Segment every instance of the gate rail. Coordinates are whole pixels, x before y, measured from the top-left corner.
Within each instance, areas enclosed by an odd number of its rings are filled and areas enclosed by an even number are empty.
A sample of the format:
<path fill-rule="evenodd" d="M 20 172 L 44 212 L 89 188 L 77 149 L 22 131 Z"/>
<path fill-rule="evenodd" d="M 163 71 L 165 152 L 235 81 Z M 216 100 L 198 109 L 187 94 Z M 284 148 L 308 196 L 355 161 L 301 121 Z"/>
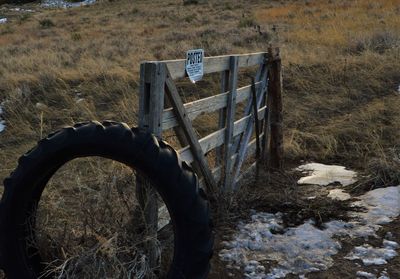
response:
<path fill-rule="evenodd" d="M 178 151 L 182 160 L 192 165 L 197 173 L 203 177 L 201 183 L 207 190 L 208 194 L 214 194 L 218 191 L 227 192 L 236 190 L 238 181 L 260 161 L 268 162 L 268 166 L 272 168 L 281 168 L 283 163 L 282 106 L 282 89 L 281 62 L 279 50 L 270 48 L 267 52 L 209 57 L 204 57 L 204 75 L 221 71 L 221 93 L 212 96 L 187 103 L 183 103 L 173 80 L 186 77 L 185 66 L 185 59 L 142 62 L 140 71 L 139 127 L 148 131 L 161 139 L 165 131 L 173 128 L 183 148 Z M 198 140 L 191 122 L 203 113 L 209 113 L 219 111 L 218 130 Z M 256 117 L 262 125 L 259 136 L 261 144 L 261 154 L 249 168 L 242 171 L 243 161 L 255 154 L 257 147 L 257 140 L 252 137 Z M 251 67 L 259 65 L 253 84 L 237 88 L 239 68 Z M 213 149 L 217 149 L 218 159 L 218 165 L 211 169 L 205 155 Z M 236 105 L 246 102 L 244 116 L 235 122 Z M 256 90 L 258 118 L 254 114 L 252 87 Z M 165 109 L 166 103 L 172 106 Z"/>

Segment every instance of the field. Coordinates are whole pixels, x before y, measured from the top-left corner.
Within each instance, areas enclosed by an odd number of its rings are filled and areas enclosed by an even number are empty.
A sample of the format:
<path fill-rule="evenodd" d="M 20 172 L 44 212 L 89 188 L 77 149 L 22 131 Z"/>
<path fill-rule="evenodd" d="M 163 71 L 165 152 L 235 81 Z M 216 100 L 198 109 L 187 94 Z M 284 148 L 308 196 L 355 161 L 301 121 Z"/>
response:
<path fill-rule="evenodd" d="M 7 17 L 9 22 L 0 25 L 0 100 L 6 127 L 0 134 L 0 180 L 5 179 L 16 166 L 20 156 L 34 146 L 38 140 L 61 127 L 81 121 L 111 119 L 125 122 L 132 126 L 137 123 L 140 61 L 184 58 L 186 49 L 204 48 L 206 56 L 264 51 L 271 45 L 280 47 L 283 65 L 285 170 L 260 181 L 249 180 L 242 195 L 234 199 L 231 211 L 217 210 L 215 217 L 218 241 L 223 232 L 230 232 L 238 219 L 247 217 L 249 209 L 278 211 L 287 210 L 294 216 L 304 213 L 295 223 L 300 223 L 309 218 L 319 216 L 321 222 L 342 217 L 339 204 L 320 199 L 310 204 L 302 199 L 305 190 L 294 186 L 299 174 L 291 169 L 305 161 L 340 164 L 359 171 L 359 182 L 347 189 L 356 196 L 370 189 L 400 184 L 400 4 L 399 0 L 263 1 L 222 1 L 210 0 L 200 4 L 183 5 L 182 1 L 102 0 L 91 6 L 67 9 L 43 9 L 37 4 L 28 4 L 22 7 L 35 12 L 18 12 L 9 5 L 0 5 L 0 17 Z M 84 224 L 92 233 L 91 242 L 109 245 L 115 233 L 104 228 L 108 222 L 115 231 L 126 231 L 119 223 L 129 222 L 129 216 L 124 216 L 133 206 L 121 202 L 134 193 L 127 192 L 121 197 L 119 189 L 128 189 L 130 175 L 121 165 L 87 160 L 66 167 L 58 174 L 46 195 L 46 204 L 48 212 L 65 207 L 64 200 L 69 210 L 54 218 L 58 220 L 47 233 L 63 235 L 60 225 L 67 221 L 77 227 L 82 213 L 72 220 L 73 212 L 86 212 L 95 217 Z M 192 92 L 186 92 L 188 98 L 218 93 L 217 78 L 210 78 L 192 87 Z M 210 278 L 217 278 L 224 270 L 224 265 L 215 255 Z M 115 261 L 100 274 L 126 274 L 126 266 L 115 268 Z M 215 119 L 208 117 L 198 125 L 199 135 L 213 127 Z M 115 175 L 121 183 L 109 192 L 102 190 L 102 185 L 112 185 Z M 82 200 L 77 201 L 70 185 L 79 185 Z M 338 278 L 336 274 L 329 270 L 314 278 Z M 121 237 L 124 247 L 136 246 L 125 235 Z M 110 210 L 98 213 L 91 205 L 97 203 Z M 280 206 L 282 200 L 291 201 L 294 205 L 288 209 Z M 111 248 L 102 255 L 116 260 Z M 346 270 L 355 274 L 353 266 L 346 266 Z M 91 226 L 100 225 L 101 229 L 95 231 Z M 392 265 L 399 267 L 398 257 Z M 112 217 L 121 215 L 121 222 Z M 82 236 L 79 230 L 74 241 Z M 61 251 L 46 251 L 58 255 Z"/>

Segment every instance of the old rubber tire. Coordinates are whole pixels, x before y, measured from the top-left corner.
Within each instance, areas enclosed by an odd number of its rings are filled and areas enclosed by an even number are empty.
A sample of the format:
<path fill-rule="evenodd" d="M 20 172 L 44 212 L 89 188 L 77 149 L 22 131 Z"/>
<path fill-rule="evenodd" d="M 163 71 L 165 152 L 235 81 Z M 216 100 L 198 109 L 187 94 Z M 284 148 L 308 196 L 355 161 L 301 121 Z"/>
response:
<path fill-rule="evenodd" d="M 8 279 L 24 279 L 37 278 L 43 269 L 40 257 L 36 251 L 27 251 L 27 238 L 32 236 L 33 230 L 27 224 L 32 212 L 37 206 L 44 188 L 46 184 L 55 172 L 63 165 L 74 158 L 92 156 L 99 156 L 120 162 L 130 167 L 151 181 L 167 206 L 174 227 L 174 257 L 168 273 L 168 278 L 202 279 L 207 277 L 210 266 L 209 261 L 212 253 L 213 239 L 211 228 L 209 205 L 204 193 L 198 186 L 197 177 L 186 163 L 181 161 L 173 148 L 148 133 L 140 132 L 137 128 L 130 129 L 126 124 L 106 121 L 102 123 L 96 122 L 78 124 L 73 127 L 68 127 L 52 134 L 39 142 L 37 146 L 20 158 L 16 169 L 4 182 L 5 189 L 0 204 L 0 266 L 5 272 Z"/>

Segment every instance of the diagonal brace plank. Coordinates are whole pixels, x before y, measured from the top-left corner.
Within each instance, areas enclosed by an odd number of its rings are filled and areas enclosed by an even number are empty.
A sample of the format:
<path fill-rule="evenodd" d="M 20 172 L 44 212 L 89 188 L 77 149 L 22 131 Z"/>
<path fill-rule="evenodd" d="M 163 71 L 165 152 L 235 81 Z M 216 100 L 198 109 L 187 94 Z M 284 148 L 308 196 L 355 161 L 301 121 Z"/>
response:
<path fill-rule="evenodd" d="M 174 83 L 170 73 L 167 67 L 165 65 L 167 74 L 166 81 L 166 91 L 169 95 L 171 104 L 176 114 L 176 117 L 187 139 L 191 149 L 194 157 L 198 161 L 200 169 L 203 175 L 206 182 L 207 188 L 207 192 L 212 195 L 216 193 L 217 189 L 217 186 L 207 161 L 203 153 L 199 142 L 195 134 L 195 131 L 192 125 L 182 101 L 180 97 L 177 89 Z"/>

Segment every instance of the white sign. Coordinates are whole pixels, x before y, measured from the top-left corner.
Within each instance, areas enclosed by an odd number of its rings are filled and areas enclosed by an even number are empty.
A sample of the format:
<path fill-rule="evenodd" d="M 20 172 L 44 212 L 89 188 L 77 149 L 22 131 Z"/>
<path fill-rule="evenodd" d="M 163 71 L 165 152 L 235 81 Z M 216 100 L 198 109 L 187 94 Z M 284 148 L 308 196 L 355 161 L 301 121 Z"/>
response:
<path fill-rule="evenodd" d="M 202 79 L 203 75 L 203 68 L 204 50 L 202 49 L 198 49 L 194 50 L 191 50 L 187 51 L 186 56 L 186 71 L 189 78 L 193 83 Z"/>

